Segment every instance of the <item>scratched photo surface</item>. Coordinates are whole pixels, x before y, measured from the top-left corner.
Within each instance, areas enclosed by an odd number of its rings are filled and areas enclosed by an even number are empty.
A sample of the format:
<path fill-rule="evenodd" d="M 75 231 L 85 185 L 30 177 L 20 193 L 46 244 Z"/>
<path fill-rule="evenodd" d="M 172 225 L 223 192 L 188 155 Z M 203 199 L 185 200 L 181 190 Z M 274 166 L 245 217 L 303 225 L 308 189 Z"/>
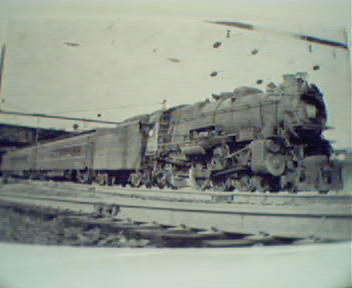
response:
<path fill-rule="evenodd" d="M 30 113 L 40 113 L 118 122 L 130 117 L 151 112 L 160 109 L 165 99 L 167 107 L 198 102 L 222 92 L 231 92 L 239 86 L 251 86 L 264 90 L 269 82 L 281 83 L 283 73 L 309 72 L 308 81 L 317 85 L 323 92 L 329 114 L 327 137 L 338 148 L 349 148 L 351 135 L 350 60 L 348 50 L 344 48 L 350 42 L 350 17 L 349 1 L 312 0 L 308 1 L 222 1 L 215 4 L 210 1 L 193 1 L 183 3 L 148 1 L 106 1 L 100 2 L 60 1 L 46 2 L 18 1 L 1 1 L 0 46 L 6 45 L 6 50 L 1 93 L 3 110 Z M 24 124 L 39 127 L 73 130 L 74 123 L 82 130 L 94 128 L 99 124 L 8 115 L 1 114 L 0 119 L 2 123 Z"/>
<path fill-rule="evenodd" d="M 31 139 L 32 143 L 74 132 L 84 132 L 99 128 L 111 128 L 129 118 L 167 108 L 209 100 L 233 92 L 235 88 L 246 86 L 266 91 L 270 86 L 282 83 L 284 74 L 306 73 L 306 80 L 316 85 L 322 92 L 328 114 L 327 129 L 323 134 L 336 150 L 351 149 L 352 110 L 351 103 L 351 3 L 347 0 L 221 0 L 217 1 L 105 0 L 55 0 L 51 1 L 27 0 L 1 0 L 0 5 L 0 126 L 35 128 Z M 285 240 L 276 246 L 259 244 L 251 248 L 195 248 L 198 244 L 189 240 L 161 243 L 157 237 L 134 237 L 119 230 L 97 227 L 68 220 L 61 209 L 76 209 L 60 202 L 55 208 L 28 210 L 25 206 L 0 208 L 0 288 L 37 287 L 231 287 L 351 287 L 351 242 L 315 244 L 295 246 Z M 26 186 L 20 183 L 10 193 L 46 197 L 77 196 L 68 182 L 61 187 L 54 183 Z M 1 149 L 7 149 L 10 142 L 26 137 L 21 129 L 11 135 L 3 131 Z M 101 193 L 99 200 L 113 203 L 115 195 L 106 187 L 97 186 Z M 79 201 L 93 202 L 97 194 L 94 188 Z M 92 205 L 74 214 L 76 218 L 92 213 Z M 70 157 L 79 156 L 82 150 L 69 150 Z M 118 207 L 112 205 L 107 213 L 118 213 Z M 179 226 L 171 233 L 179 233 L 188 228 Z M 155 199 L 164 199 L 166 194 L 159 191 Z M 146 228 L 155 229 L 158 223 L 148 223 Z M 121 226 L 131 225 L 131 221 L 122 221 Z M 102 184 L 108 184 L 108 179 L 100 178 Z M 196 199 L 203 201 L 204 194 Z M 128 197 L 120 194 L 122 201 Z M 194 193 L 193 188 L 185 189 Z"/>

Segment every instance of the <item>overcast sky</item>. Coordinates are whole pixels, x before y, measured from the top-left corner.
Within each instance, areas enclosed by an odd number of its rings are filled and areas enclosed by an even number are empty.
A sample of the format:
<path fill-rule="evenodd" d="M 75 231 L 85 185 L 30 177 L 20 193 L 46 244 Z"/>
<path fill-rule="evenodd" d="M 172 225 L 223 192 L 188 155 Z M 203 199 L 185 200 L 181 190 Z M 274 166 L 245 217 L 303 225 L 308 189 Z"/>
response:
<path fill-rule="evenodd" d="M 204 20 L 227 21 L 240 21 L 253 24 L 266 30 L 306 34 L 346 43 L 346 37 L 350 39 L 350 1 L 299 1 L 192 1 L 188 2 L 172 1 L 61 1 L 40 2 L 31 0 L 0 2 L 0 44 L 6 44 L 7 51 L 2 97 L 6 99 L 2 108 L 13 111 L 44 113 L 117 121 L 142 113 L 149 113 L 160 108 L 162 100 L 166 98 L 168 106 L 192 103 L 209 98 L 213 92 L 231 91 L 238 86 L 248 85 L 264 89 L 267 82 L 280 83 L 282 74 L 306 71 L 309 75 L 309 81 L 318 84 L 325 96 L 329 111 L 329 123 L 334 129 L 327 132 L 326 136 L 335 142 L 335 147 L 351 147 L 351 109 L 350 64 L 348 51 L 314 44 L 313 51 L 309 52 L 309 44 L 280 33 L 254 32 L 205 23 Z M 66 121 L 35 119 L 1 115 L 0 122 L 70 129 L 74 123 Z M 79 123 L 81 129 L 89 129 L 95 126 Z M 215 50 L 213 44 L 218 41 L 223 44 Z M 259 50 L 255 56 L 250 53 L 253 49 Z M 256 84 L 257 79 L 262 79 L 264 84 Z M 218 72 L 214 78 L 209 75 L 214 71 Z M 313 70 L 314 65 L 319 65 L 320 70 Z"/>

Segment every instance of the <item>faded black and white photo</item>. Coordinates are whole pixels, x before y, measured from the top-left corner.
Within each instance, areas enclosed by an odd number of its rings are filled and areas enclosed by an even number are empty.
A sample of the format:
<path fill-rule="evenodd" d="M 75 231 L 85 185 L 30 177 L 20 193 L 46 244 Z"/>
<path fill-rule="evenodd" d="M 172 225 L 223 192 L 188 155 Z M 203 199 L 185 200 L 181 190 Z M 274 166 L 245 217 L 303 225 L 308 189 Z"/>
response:
<path fill-rule="evenodd" d="M 131 0 L 56 0 L 49 2 L 38 0 L 2 0 L 0 7 L 0 288 L 36 287 L 306 287 L 351 288 L 352 199 L 351 38 L 351 2 L 346 0 L 252 0 L 188 1 Z"/>

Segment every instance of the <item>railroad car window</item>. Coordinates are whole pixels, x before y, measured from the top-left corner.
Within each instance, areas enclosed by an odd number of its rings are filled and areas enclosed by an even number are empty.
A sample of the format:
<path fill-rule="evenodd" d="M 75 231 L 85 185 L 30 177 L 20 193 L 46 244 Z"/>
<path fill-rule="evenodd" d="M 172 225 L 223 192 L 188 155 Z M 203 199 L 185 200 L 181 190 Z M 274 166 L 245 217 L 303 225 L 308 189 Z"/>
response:
<path fill-rule="evenodd" d="M 83 151 L 83 147 L 81 146 L 71 146 L 73 147 L 60 148 L 53 150 L 49 151 L 45 151 L 46 157 L 61 157 L 68 156 L 72 157 L 76 156 L 80 156 Z M 44 154 L 43 152 L 42 154 Z"/>
<path fill-rule="evenodd" d="M 26 162 L 28 159 L 29 158 L 25 155 L 21 155 L 19 156 L 15 156 L 12 158 L 14 162 L 15 161 L 22 162 Z"/>

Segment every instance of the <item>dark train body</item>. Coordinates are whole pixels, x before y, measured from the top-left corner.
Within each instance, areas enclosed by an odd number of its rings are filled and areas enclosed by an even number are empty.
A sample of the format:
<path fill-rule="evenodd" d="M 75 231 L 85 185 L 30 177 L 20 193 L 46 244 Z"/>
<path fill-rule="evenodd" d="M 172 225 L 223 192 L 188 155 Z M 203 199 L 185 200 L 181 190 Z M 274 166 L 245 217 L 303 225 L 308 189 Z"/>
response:
<path fill-rule="evenodd" d="M 5 175 L 13 175 L 36 178 L 64 178 L 86 183 L 96 181 L 102 184 L 119 185 L 172 187 L 197 186 L 203 189 L 254 191 L 273 191 L 286 190 L 293 191 L 310 190 L 325 191 L 341 189 L 340 168 L 329 159 L 332 153 L 330 143 L 323 138 L 322 133 L 326 127 L 327 114 L 322 94 L 316 86 L 308 84 L 303 78 L 301 74 L 284 76 L 284 82 L 278 87 L 272 86 L 265 93 L 256 88 L 242 87 L 231 92 L 215 96 L 216 100 L 200 102 L 193 105 L 183 105 L 128 119 L 121 125 L 112 129 L 101 129 L 88 133 L 7 153 L 3 159 L 2 170 Z"/>

